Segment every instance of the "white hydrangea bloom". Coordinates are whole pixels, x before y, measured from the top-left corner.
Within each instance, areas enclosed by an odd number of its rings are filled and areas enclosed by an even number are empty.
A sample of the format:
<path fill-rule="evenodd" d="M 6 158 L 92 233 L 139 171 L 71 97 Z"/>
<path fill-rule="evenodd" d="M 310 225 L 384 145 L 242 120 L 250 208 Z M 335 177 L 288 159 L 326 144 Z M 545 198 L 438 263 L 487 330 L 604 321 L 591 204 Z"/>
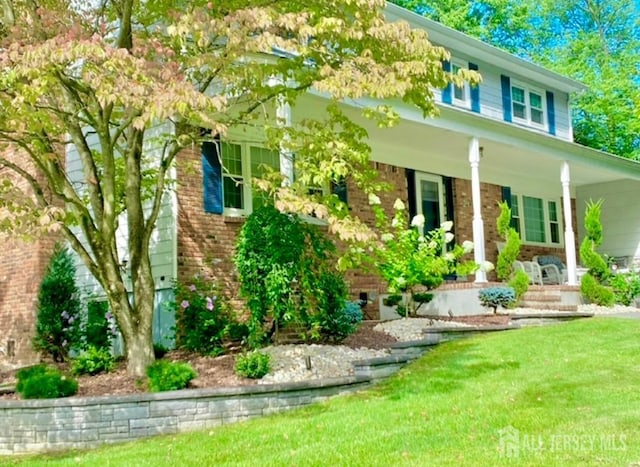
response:
<path fill-rule="evenodd" d="M 455 256 L 452 252 L 448 252 L 444 254 L 444 259 L 449 262 L 453 262 L 455 260 Z"/>
<path fill-rule="evenodd" d="M 494 264 L 488 261 L 484 261 L 480 266 L 480 269 L 486 272 L 489 272 L 493 270 L 494 268 Z"/>
<path fill-rule="evenodd" d="M 381 240 L 386 243 L 387 242 L 392 241 L 394 238 L 393 234 L 389 233 L 385 233 L 381 235 Z"/>
<path fill-rule="evenodd" d="M 412 219 L 411 226 L 414 227 L 422 228 L 423 227 L 425 223 L 425 219 L 424 215 L 420 214 L 418 214 Z"/>
<path fill-rule="evenodd" d="M 450 232 L 446 232 L 444 237 L 445 243 L 449 243 L 449 242 L 453 241 L 454 237 L 454 235 Z"/>
<path fill-rule="evenodd" d="M 401 199 L 396 199 L 396 200 L 393 207 L 395 211 L 396 210 L 404 210 L 405 208 L 405 206 Z"/>
<path fill-rule="evenodd" d="M 462 246 L 464 253 L 469 253 L 473 251 L 474 247 L 474 245 L 472 241 L 466 240 L 462 243 Z"/>
<path fill-rule="evenodd" d="M 379 205 L 381 204 L 381 200 L 380 199 L 376 194 L 370 193 L 368 196 L 368 201 L 370 205 Z"/>
<path fill-rule="evenodd" d="M 453 221 L 446 221 L 440 224 L 442 225 L 440 226 L 445 232 L 449 232 L 452 229 L 453 225 Z"/>

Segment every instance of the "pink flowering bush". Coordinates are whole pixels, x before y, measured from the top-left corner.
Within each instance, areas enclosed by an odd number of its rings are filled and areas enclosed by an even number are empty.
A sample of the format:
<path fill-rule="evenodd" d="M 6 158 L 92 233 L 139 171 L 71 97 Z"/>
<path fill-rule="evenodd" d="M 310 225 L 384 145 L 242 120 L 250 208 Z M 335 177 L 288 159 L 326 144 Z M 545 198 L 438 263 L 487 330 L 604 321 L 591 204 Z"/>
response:
<path fill-rule="evenodd" d="M 243 335 L 243 327 L 239 325 L 234 314 L 221 294 L 216 284 L 205 280 L 199 276 L 194 276 L 192 280 L 184 284 L 178 282 L 174 286 L 174 300 L 172 307 L 176 314 L 176 341 L 178 347 L 208 355 L 216 355 L 223 352 L 223 343 L 227 340 L 242 339 Z"/>

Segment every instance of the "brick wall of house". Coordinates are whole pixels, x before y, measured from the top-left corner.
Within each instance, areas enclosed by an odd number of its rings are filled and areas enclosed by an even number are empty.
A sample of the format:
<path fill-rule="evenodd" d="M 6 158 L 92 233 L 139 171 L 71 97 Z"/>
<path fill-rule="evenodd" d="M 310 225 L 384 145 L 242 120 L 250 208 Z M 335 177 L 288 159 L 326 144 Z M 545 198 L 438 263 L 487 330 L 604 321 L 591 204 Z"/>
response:
<path fill-rule="evenodd" d="M 4 366 L 11 367 L 28 365 L 38 361 L 38 354 L 31 349 L 31 342 L 35 327 L 38 289 L 49 261 L 51 252 L 55 243 L 55 236 L 49 235 L 28 243 L 16 239 L 8 238 L 2 238 L 3 245 L 0 254 L 0 369 Z M 27 185 L 23 180 L 12 177 L 16 186 L 28 192 Z M 10 172 L 5 172 L 2 177 L 11 177 Z"/>
<path fill-rule="evenodd" d="M 216 280 L 220 285 L 236 308 L 243 308 L 243 302 L 240 297 L 238 279 L 232 260 L 236 238 L 244 221 L 242 218 L 211 214 L 204 212 L 202 189 L 203 183 L 201 170 L 196 170 L 200 163 L 200 154 L 198 150 L 188 149 L 179 154 L 177 199 L 178 207 L 178 281 L 187 281 L 196 273 Z M 358 299 L 361 292 L 366 292 L 372 301 L 364 310 L 368 318 L 375 318 L 378 314 L 378 295 L 387 291 L 384 285 L 374 274 L 359 270 L 347 272 L 346 278 L 351 287 L 353 299 Z M 395 189 L 380 196 L 383 206 L 391 213 L 393 204 L 398 197 L 407 202 L 407 189 L 404 169 L 377 163 L 376 167 L 386 180 L 394 184 Z M 374 217 L 365 195 L 351 184 L 348 188 L 348 198 L 350 209 L 369 225 L 374 225 Z"/>
<path fill-rule="evenodd" d="M 200 151 L 193 149 L 182 151 L 178 168 L 178 185 L 177 196 L 179 209 L 178 216 L 178 279 L 185 282 L 196 273 L 218 280 L 237 309 L 244 306 L 239 294 L 239 286 L 232 260 L 236 238 L 244 220 L 240 218 L 204 213 L 202 189 L 203 183 L 201 170 L 197 170 L 200 164 Z M 497 204 L 502 198 L 501 186 L 483 183 L 481 187 L 482 203 L 482 214 L 484 218 L 486 254 L 488 260 L 495 263 L 497 255 L 496 241 L 500 241 L 495 221 L 500 212 Z M 472 209 L 471 184 L 469 180 L 455 179 L 453 184 L 454 214 L 454 226 L 457 242 L 461 244 L 465 240 L 473 240 L 472 227 L 473 213 Z M 378 296 L 387 292 L 385 284 L 374 273 L 360 269 L 347 272 L 346 279 L 350 285 L 353 299 L 358 299 L 361 293 L 366 293 L 370 301 L 365 310 L 366 317 L 374 319 L 378 317 Z M 401 198 L 406 204 L 408 194 L 405 169 L 379 163 L 374 163 L 382 178 L 393 185 L 392 191 L 380 195 L 382 204 L 390 215 L 396 199 Z M 374 217 L 369 205 L 367 196 L 350 184 L 348 188 L 348 202 L 351 211 L 369 225 L 374 225 Z M 533 255 L 551 253 L 564 257 L 564 249 L 559 249 L 523 246 L 520 257 L 529 260 Z M 489 279 L 496 278 L 491 273 Z"/>

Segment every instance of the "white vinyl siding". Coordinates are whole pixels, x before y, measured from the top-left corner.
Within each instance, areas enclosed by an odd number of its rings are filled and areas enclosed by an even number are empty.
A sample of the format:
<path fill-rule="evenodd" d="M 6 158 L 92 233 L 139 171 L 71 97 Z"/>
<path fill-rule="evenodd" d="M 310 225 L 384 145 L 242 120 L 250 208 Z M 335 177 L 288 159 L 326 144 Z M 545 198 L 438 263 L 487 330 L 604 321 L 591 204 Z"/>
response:
<path fill-rule="evenodd" d="M 177 256 L 176 247 L 176 209 L 173 192 L 168 191 L 164 194 L 161 208 L 156 227 L 152 235 L 150 245 L 150 252 L 153 276 L 156 282 L 156 289 L 170 288 L 175 277 Z M 79 289 L 84 296 L 91 297 L 97 297 L 105 295 L 99 285 L 80 258 L 76 256 L 77 281 Z M 75 147 L 70 145 L 66 151 L 67 175 L 81 193 L 83 180 L 81 164 Z M 129 278 L 124 263 L 129 257 L 127 250 L 128 231 L 125 216 L 121 215 L 119 221 L 119 227 L 116 234 L 116 238 L 119 256 L 123 264 L 123 271 L 125 275 L 125 282 Z M 159 136 L 165 132 L 172 131 L 172 126 L 168 123 L 153 128 L 149 131 L 147 140 L 146 155 L 152 160 L 158 160 L 152 156 L 160 150 L 157 139 L 154 143 L 154 136 Z M 98 147 L 97 138 L 89 138 L 90 147 Z"/>
<path fill-rule="evenodd" d="M 480 107 L 482 115 L 500 121 L 504 121 L 504 116 L 502 104 L 502 91 L 500 77 L 501 74 L 506 74 L 510 76 L 513 84 L 521 83 L 527 85 L 533 89 L 548 90 L 540 86 L 536 86 L 535 83 L 528 83 L 524 77 L 515 76 L 490 64 L 482 62 L 469 58 L 469 61 L 478 64 L 480 73 L 483 79 L 479 86 L 480 90 Z M 569 116 L 569 97 L 567 93 L 551 89 L 547 89 L 554 92 L 555 127 L 556 131 L 556 137 L 569 141 L 573 141 L 572 128 Z M 544 115 L 545 125 L 547 124 L 546 105 L 546 93 L 541 91 L 541 95 L 545 113 Z M 540 126 L 530 126 L 536 131 L 546 131 Z M 436 94 L 441 91 L 433 89 Z M 451 52 L 455 56 L 455 51 Z"/>
<path fill-rule="evenodd" d="M 584 217 L 586 204 L 591 200 L 603 200 L 601 215 L 601 222 L 604 227 L 602 244 L 598 250 L 611 256 L 620 257 L 633 257 L 640 258 L 640 203 L 635 202 L 640 192 L 640 181 L 627 179 L 576 187 L 576 201 L 578 237 L 580 242 L 585 238 Z"/>

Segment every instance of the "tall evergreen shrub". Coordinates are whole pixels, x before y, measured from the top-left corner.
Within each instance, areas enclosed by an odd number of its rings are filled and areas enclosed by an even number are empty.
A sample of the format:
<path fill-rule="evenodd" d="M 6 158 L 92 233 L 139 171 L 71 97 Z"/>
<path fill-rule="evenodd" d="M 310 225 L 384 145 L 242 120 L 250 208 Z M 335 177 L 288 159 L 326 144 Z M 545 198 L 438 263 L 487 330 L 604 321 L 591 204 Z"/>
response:
<path fill-rule="evenodd" d="M 603 231 L 601 221 L 602 200 L 588 202 L 585 211 L 585 223 L 586 235 L 580 247 L 580 255 L 583 265 L 587 267 L 589 271 L 581 278 L 581 292 L 586 299 L 593 303 L 603 306 L 610 306 L 614 304 L 615 300 L 614 292 L 611 287 L 605 286 L 611 275 L 606 260 L 598 253 L 597 248 L 601 245 L 603 237 Z"/>
<path fill-rule="evenodd" d="M 521 243 L 520 237 L 516 230 L 510 226 L 512 215 L 511 210 L 506 202 L 499 202 L 500 213 L 496 222 L 499 235 L 504 239 L 504 247 L 498 255 L 496 269 L 497 278 L 503 281 L 508 281 L 509 286 L 513 288 L 515 292 L 515 301 L 519 300 L 528 289 L 529 282 L 529 278 L 525 272 L 520 270 L 514 272 L 513 268 L 513 264 L 517 259 L 520 253 Z"/>
<path fill-rule="evenodd" d="M 45 275 L 39 288 L 36 329 L 36 334 L 32 343 L 34 349 L 49 355 L 57 362 L 62 362 L 67 358 L 70 349 L 82 347 L 82 329 L 80 315 L 80 302 L 75 279 L 76 269 L 72 257 L 64 246 L 56 245 Z"/>

